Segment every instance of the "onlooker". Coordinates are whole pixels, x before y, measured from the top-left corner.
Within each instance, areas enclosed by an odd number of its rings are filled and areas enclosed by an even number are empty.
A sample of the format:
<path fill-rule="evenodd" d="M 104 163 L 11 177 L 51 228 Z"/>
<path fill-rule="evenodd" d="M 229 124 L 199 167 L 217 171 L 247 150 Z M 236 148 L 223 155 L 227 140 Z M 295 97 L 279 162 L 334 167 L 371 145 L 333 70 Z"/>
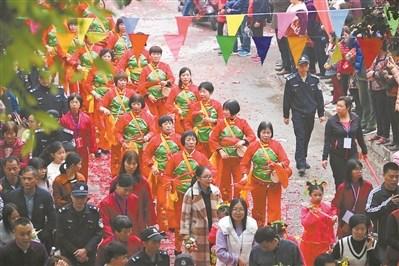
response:
<path fill-rule="evenodd" d="M 126 266 L 126 265 L 128 261 L 128 253 L 126 247 L 122 243 L 116 242 L 111 242 L 105 249 L 105 264 L 102 265 L 113 266 Z"/>
<path fill-rule="evenodd" d="M 392 130 L 392 135 L 393 137 L 391 142 L 386 145 L 390 150 L 399 150 L 399 89 L 398 91 L 399 83 L 399 69 L 398 62 L 395 62 L 393 58 L 389 56 L 387 64 L 387 68 L 388 72 L 385 72 L 384 77 L 386 81 L 387 105 L 389 120 Z"/>
<path fill-rule="evenodd" d="M 38 183 L 38 187 L 39 187 L 45 190 L 50 191 L 50 186 L 49 182 L 47 178 L 47 167 L 44 160 L 42 158 L 38 157 L 34 157 L 29 161 L 28 165 L 34 167 L 38 172 L 39 177 L 38 175 L 39 180 Z"/>
<path fill-rule="evenodd" d="M 267 226 L 262 228 L 258 229 L 255 235 L 255 241 L 259 244 L 254 246 L 250 254 L 249 265 L 253 266 L 274 265 L 283 265 L 302 266 L 303 262 L 301 256 L 298 246 L 292 242 L 288 240 L 280 239 L 278 235 L 273 228 Z"/>
<path fill-rule="evenodd" d="M 386 260 L 384 263 L 386 263 L 386 265 L 397 265 L 398 262 L 399 264 L 399 210 L 395 210 L 388 216 L 386 228 L 387 228 L 386 233 L 386 240 L 388 247 L 387 249 Z"/>
<path fill-rule="evenodd" d="M 68 259 L 62 256 L 58 255 L 52 255 L 54 256 L 50 256 L 48 259 L 46 266 L 73 266 Z"/>
<path fill-rule="evenodd" d="M 381 264 L 386 256 L 386 224 L 388 216 L 391 212 L 399 208 L 399 188 L 398 184 L 399 178 L 399 166 L 392 162 L 388 162 L 383 167 L 384 183 L 372 190 L 369 195 L 366 206 L 366 212 L 373 222 L 373 231 L 378 234 L 377 252 Z"/>
<path fill-rule="evenodd" d="M 0 189 L 0 192 L 2 196 L 4 196 L 8 193 L 19 188 L 20 186 L 20 181 L 19 177 L 20 169 L 20 162 L 18 158 L 12 156 L 7 158 L 2 161 L 2 168 L 4 173 L 4 177 L 1 180 L 1 185 L 2 189 Z"/>
<path fill-rule="evenodd" d="M 71 194 L 72 204 L 60 209 L 57 218 L 57 226 L 56 243 L 60 250 L 62 255 L 69 259 L 73 265 L 94 265 L 96 254 L 96 248 L 101 239 L 102 233 L 102 224 L 99 213 L 97 208 L 87 203 L 88 197 L 88 186 L 84 183 L 78 182 L 73 185 Z"/>
<path fill-rule="evenodd" d="M 352 215 L 365 213 L 367 199 L 372 189 L 372 184 L 366 180 L 363 179 L 362 174 L 363 166 L 360 161 L 351 158 L 347 163 L 344 183 L 339 185 L 334 198 L 332 201 L 332 206 L 337 208 L 338 220 L 337 237 L 341 238 L 345 236 L 350 235 L 349 220 Z"/>
<path fill-rule="evenodd" d="M 350 83 L 350 79 L 353 75 L 355 71 L 353 64 L 354 59 L 356 55 L 356 50 L 353 46 L 354 39 L 351 34 L 348 26 L 344 26 L 342 35 L 341 39 L 339 43 L 339 48 L 342 55 L 342 59 L 338 62 L 337 67 L 337 78 L 340 82 L 343 92 L 344 97 L 348 94 L 349 85 Z"/>
<path fill-rule="evenodd" d="M 314 266 L 336 266 L 337 264 L 335 260 L 332 256 L 332 255 L 327 253 L 323 253 L 316 257 L 314 264 Z"/>
<path fill-rule="evenodd" d="M 20 216 L 16 205 L 12 203 L 8 203 L 3 207 L 2 214 L 2 219 L 0 222 L 0 247 L 4 246 L 5 245 L 9 242 L 15 239 L 14 232 L 13 234 L 14 228 L 14 224 L 15 222 Z"/>
<path fill-rule="evenodd" d="M 6 121 L 1 129 L 0 146 L 0 159 L 4 159 L 12 156 L 17 157 L 20 161 L 22 166 L 27 166 L 28 156 L 24 155 L 22 150 L 24 146 L 23 142 L 18 136 L 18 126 L 15 122 L 11 121 Z"/>
<path fill-rule="evenodd" d="M 229 209 L 229 215 L 221 219 L 218 224 L 219 229 L 217 234 L 216 243 L 217 265 L 249 265 L 249 258 L 254 241 L 255 234 L 258 228 L 256 220 L 249 216 L 248 215 L 248 209 L 245 200 L 237 198 L 231 201 Z"/>
<path fill-rule="evenodd" d="M 44 246 L 40 243 L 32 240 L 32 234 L 34 229 L 29 219 L 24 217 L 21 217 L 15 221 L 14 228 L 15 240 L 10 242 L 5 246 L 0 248 L 0 261 L 2 265 L 13 266 L 29 265 L 30 266 L 43 266 L 47 261 L 48 255 Z"/>
<path fill-rule="evenodd" d="M 55 212 L 53 200 L 49 192 L 40 188 L 37 186 L 38 180 L 38 174 L 35 168 L 28 166 L 21 171 L 21 178 L 22 188 L 20 188 L 7 194 L 5 198 L 5 202 L 11 202 L 16 205 L 21 216 L 26 217 L 30 219 L 35 229 L 38 233 L 38 237 L 48 250 L 52 247 L 53 241 L 53 231 L 55 228 Z"/>
<path fill-rule="evenodd" d="M 52 185 L 56 177 L 60 175 L 60 167 L 64 162 L 66 155 L 66 153 L 62 143 L 58 141 L 56 141 L 52 143 L 46 148 L 46 153 L 45 157 L 49 157 L 49 163 L 47 167 L 47 178 L 49 182 L 50 190 L 52 190 Z"/>

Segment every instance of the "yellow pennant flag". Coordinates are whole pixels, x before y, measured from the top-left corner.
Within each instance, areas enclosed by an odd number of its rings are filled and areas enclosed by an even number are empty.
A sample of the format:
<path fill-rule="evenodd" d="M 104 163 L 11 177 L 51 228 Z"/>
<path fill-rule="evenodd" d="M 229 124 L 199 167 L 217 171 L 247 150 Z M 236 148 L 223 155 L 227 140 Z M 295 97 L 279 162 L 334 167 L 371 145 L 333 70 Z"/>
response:
<path fill-rule="evenodd" d="M 88 32 L 86 35 L 90 43 L 94 44 L 100 42 L 106 38 L 108 34 L 104 32 Z"/>
<path fill-rule="evenodd" d="M 95 18 L 79 18 L 77 19 L 78 31 L 78 38 L 79 42 L 83 42 L 84 41 L 84 37 L 86 34 L 88 30 L 94 19 Z"/>
<path fill-rule="evenodd" d="M 61 49 L 64 53 L 67 53 L 72 43 L 73 39 L 75 35 L 72 33 L 56 32 L 56 35 L 57 41 Z"/>
<path fill-rule="evenodd" d="M 288 37 L 288 41 L 291 53 L 295 63 L 295 65 L 297 65 L 300 58 L 301 57 L 307 41 L 307 37 L 305 36 L 290 36 L 292 37 Z"/>
<path fill-rule="evenodd" d="M 227 15 L 226 18 L 227 24 L 227 28 L 228 36 L 235 36 L 244 18 L 244 14 L 237 14 L 235 15 Z"/>
<path fill-rule="evenodd" d="M 343 59 L 343 58 L 338 42 L 337 42 L 333 51 L 331 55 L 331 63 L 334 65 L 339 62 L 339 61 Z"/>

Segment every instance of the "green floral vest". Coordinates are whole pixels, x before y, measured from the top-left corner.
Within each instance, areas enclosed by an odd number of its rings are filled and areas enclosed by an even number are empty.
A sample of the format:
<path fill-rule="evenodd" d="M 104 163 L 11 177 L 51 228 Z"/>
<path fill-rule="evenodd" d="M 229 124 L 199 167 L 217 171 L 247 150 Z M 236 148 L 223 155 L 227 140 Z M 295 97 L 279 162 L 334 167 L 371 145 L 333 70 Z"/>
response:
<path fill-rule="evenodd" d="M 93 83 L 94 91 L 97 93 L 102 96 L 104 96 L 109 89 L 107 86 L 106 86 L 109 81 L 113 79 L 113 77 L 112 73 L 105 73 L 104 71 L 98 70 L 94 77 L 94 85 Z"/>
<path fill-rule="evenodd" d="M 167 144 L 168 144 L 169 148 L 171 154 L 168 154 L 168 151 L 166 147 L 165 146 L 164 142 L 161 142 L 161 143 L 157 148 L 154 153 L 154 159 L 157 165 L 159 171 L 163 172 L 165 170 L 166 164 L 168 160 L 169 156 L 179 151 L 180 150 L 178 145 L 174 142 L 171 140 L 166 140 Z"/>
<path fill-rule="evenodd" d="M 175 99 L 175 104 L 182 112 L 182 113 L 181 117 L 184 118 L 187 116 L 189 109 L 189 104 L 192 102 L 197 100 L 196 96 L 192 91 L 183 89 L 177 95 Z"/>
<path fill-rule="evenodd" d="M 271 170 L 268 166 L 269 161 L 277 162 L 278 158 L 274 151 L 271 148 L 267 147 L 262 148 L 261 146 L 254 154 L 251 161 L 252 161 L 253 165 L 252 176 L 261 181 L 268 182 L 272 181 L 271 180 L 270 178 Z"/>
<path fill-rule="evenodd" d="M 54 29 L 53 29 L 48 32 L 48 39 L 47 44 L 51 47 L 55 47 L 57 44 L 56 30 Z"/>
<path fill-rule="evenodd" d="M 236 137 L 242 140 L 244 138 L 244 134 L 241 130 L 240 128 L 235 125 L 230 125 L 230 127 L 234 134 L 234 136 L 230 133 L 230 130 L 226 127 L 224 128 L 219 137 L 219 140 L 222 140 L 224 137 Z M 237 149 L 232 146 L 228 146 L 222 148 L 224 152 L 225 152 L 231 157 L 238 157 L 237 150 Z"/>
<path fill-rule="evenodd" d="M 148 74 L 147 81 L 153 82 L 158 81 L 163 81 L 167 80 L 167 76 L 165 72 L 164 72 L 160 69 L 156 68 L 158 69 L 154 69 L 149 75 Z M 152 95 L 153 96 L 158 100 L 164 97 L 162 93 L 161 86 L 159 85 L 155 85 L 153 86 L 148 88 L 148 94 Z"/>
<path fill-rule="evenodd" d="M 190 176 L 189 171 L 189 170 L 184 160 L 181 161 L 178 165 L 173 172 L 174 177 L 179 177 L 179 181 L 181 182 L 181 185 L 177 186 L 176 189 L 179 192 L 183 194 L 187 191 L 190 186 L 192 178 L 195 174 L 195 171 L 198 166 L 198 164 L 194 159 L 190 158 L 188 158 L 188 160 L 193 172 Z"/>
<path fill-rule="evenodd" d="M 125 39 L 128 37 L 121 36 L 117 41 L 114 46 L 114 50 L 113 48 L 115 54 L 115 58 L 119 59 L 120 58 L 121 58 L 123 54 L 127 49 L 131 48 L 131 45 L 128 39 Z"/>
<path fill-rule="evenodd" d="M 144 55 L 140 55 L 139 60 L 139 62 L 134 55 L 129 59 L 128 64 L 128 68 L 129 74 L 131 81 L 138 81 L 143 68 L 148 65 L 148 62 L 145 56 Z M 140 65 L 137 63 L 140 62 Z"/>
<path fill-rule="evenodd" d="M 80 60 L 81 66 L 86 68 L 89 69 L 91 68 L 94 61 L 98 56 L 98 54 L 96 52 L 92 51 L 87 51 L 81 55 Z"/>
<path fill-rule="evenodd" d="M 110 109 L 111 113 L 114 117 L 116 119 L 121 115 L 125 113 L 130 111 L 129 104 L 128 106 L 129 100 L 129 98 L 124 95 L 118 96 L 117 94 L 117 96 L 113 98 L 110 105 Z"/>
<path fill-rule="evenodd" d="M 126 127 L 125 127 L 123 136 L 125 140 L 130 141 L 134 139 L 134 138 L 141 137 L 145 136 L 149 131 L 149 128 L 147 124 L 142 118 L 138 117 L 133 118 L 133 114 L 132 119 Z M 141 143 L 134 141 L 137 146 L 138 149 L 141 150 L 143 149 L 143 143 Z"/>
<path fill-rule="evenodd" d="M 198 115 L 193 118 L 194 125 L 193 129 L 197 136 L 200 142 L 204 143 L 208 143 L 210 134 L 211 134 L 212 128 L 213 127 L 208 124 L 203 122 L 203 117 L 202 115 Z M 204 104 L 200 103 L 203 107 L 200 109 L 204 108 L 211 119 L 217 119 L 218 115 L 216 109 L 210 104 Z"/>

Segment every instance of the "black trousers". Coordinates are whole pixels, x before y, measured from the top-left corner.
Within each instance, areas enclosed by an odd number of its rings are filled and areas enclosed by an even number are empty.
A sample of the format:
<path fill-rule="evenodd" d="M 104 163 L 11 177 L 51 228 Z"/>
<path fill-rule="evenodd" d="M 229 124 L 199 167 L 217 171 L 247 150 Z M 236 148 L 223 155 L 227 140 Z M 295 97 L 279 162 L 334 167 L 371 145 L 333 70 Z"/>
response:
<path fill-rule="evenodd" d="M 382 91 L 371 91 L 373 108 L 374 108 L 376 116 L 377 126 L 377 135 L 385 138 L 389 138 L 389 118 L 387 110 L 388 110 L 387 104 L 387 98 L 388 98 L 385 91 L 381 90 Z"/>
<path fill-rule="evenodd" d="M 323 41 L 322 37 L 310 37 L 313 42 L 313 47 L 306 47 L 305 49 L 305 53 L 309 56 L 310 62 L 310 70 L 312 73 L 316 73 L 316 63 L 317 61 L 318 65 L 320 71 L 320 74 L 324 75 L 325 74 L 325 70 L 324 65 L 327 59 L 327 56 L 325 51 L 326 45 L 325 41 Z"/>
<path fill-rule="evenodd" d="M 341 156 L 331 153 L 330 156 L 330 164 L 333 174 L 333 176 L 336 188 L 342 183 L 343 183 L 345 179 L 347 162 L 350 159 L 354 159 L 358 158 L 356 153 L 352 154 L 348 154 L 347 156 Z"/>
<path fill-rule="evenodd" d="M 285 37 L 283 37 L 280 39 L 277 38 L 277 41 L 278 45 L 282 60 L 282 63 L 284 70 L 291 72 L 295 70 L 294 69 L 291 57 L 291 53 L 289 48 L 288 39 Z M 278 32 L 276 29 L 276 37 L 278 33 Z"/>
<path fill-rule="evenodd" d="M 387 96 L 387 105 L 389 118 L 389 122 L 392 129 L 393 141 L 395 144 L 399 145 L 399 112 L 397 112 L 395 111 L 395 107 L 396 97 Z"/>
<path fill-rule="evenodd" d="M 294 132 L 296 137 L 296 146 L 295 155 L 296 165 L 297 169 L 306 168 L 306 161 L 308 150 L 308 146 L 314 126 L 315 113 L 312 114 L 304 115 L 296 111 L 292 111 L 292 120 L 294 128 Z"/>

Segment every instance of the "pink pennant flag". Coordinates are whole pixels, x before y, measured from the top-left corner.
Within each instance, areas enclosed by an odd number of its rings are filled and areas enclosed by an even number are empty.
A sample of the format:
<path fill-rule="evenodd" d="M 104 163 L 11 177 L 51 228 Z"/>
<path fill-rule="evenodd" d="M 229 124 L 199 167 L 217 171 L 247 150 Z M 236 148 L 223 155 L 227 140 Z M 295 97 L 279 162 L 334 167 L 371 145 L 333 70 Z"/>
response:
<path fill-rule="evenodd" d="M 183 36 L 185 41 L 188 29 L 192 21 L 192 17 L 186 16 L 177 16 L 175 17 L 178 29 L 178 31 L 179 35 Z"/>
<path fill-rule="evenodd" d="M 165 34 L 164 36 L 167 44 L 171 52 L 175 59 L 176 60 L 177 60 L 179 53 L 180 50 L 184 42 L 184 37 L 180 35 L 176 34 Z"/>
<path fill-rule="evenodd" d="M 36 34 L 40 26 L 40 24 L 30 19 L 26 19 L 25 23 L 27 24 L 31 33 Z"/>
<path fill-rule="evenodd" d="M 277 13 L 278 32 L 278 36 L 277 34 L 278 39 L 280 39 L 285 36 L 288 27 L 292 22 L 293 20 L 296 15 L 296 13 Z"/>
<path fill-rule="evenodd" d="M 327 0 L 316 0 L 318 1 L 314 1 L 314 5 L 317 11 L 318 11 L 318 15 L 320 19 L 326 30 L 327 34 L 329 34 L 333 32 L 333 29 L 329 14 L 329 8 Z"/>

